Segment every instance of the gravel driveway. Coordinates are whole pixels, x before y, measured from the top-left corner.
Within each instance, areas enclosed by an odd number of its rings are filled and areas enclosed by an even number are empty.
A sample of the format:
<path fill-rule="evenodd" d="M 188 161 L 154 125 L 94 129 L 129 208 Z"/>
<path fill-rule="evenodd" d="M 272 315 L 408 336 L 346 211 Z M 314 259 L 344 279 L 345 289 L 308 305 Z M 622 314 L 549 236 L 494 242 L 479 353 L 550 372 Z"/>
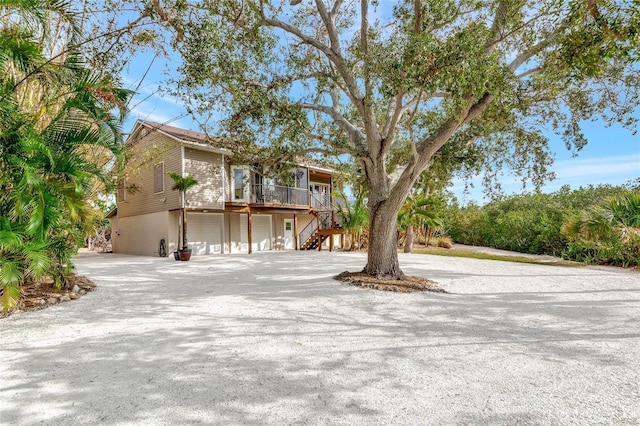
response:
<path fill-rule="evenodd" d="M 254 254 L 195 257 L 188 263 L 168 259 L 107 254 L 83 254 L 76 259 L 78 272 L 92 278 L 100 288 L 78 300 L 0 320 L 0 425 L 63 424 L 250 424 L 346 424 L 506 424 L 640 424 L 640 274 L 623 270 L 563 267 L 401 254 L 401 264 L 405 272 L 433 279 L 450 293 L 396 294 L 359 289 L 331 280 L 340 271 L 362 269 L 365 254 L 332 252 L 271 252 Z"/>

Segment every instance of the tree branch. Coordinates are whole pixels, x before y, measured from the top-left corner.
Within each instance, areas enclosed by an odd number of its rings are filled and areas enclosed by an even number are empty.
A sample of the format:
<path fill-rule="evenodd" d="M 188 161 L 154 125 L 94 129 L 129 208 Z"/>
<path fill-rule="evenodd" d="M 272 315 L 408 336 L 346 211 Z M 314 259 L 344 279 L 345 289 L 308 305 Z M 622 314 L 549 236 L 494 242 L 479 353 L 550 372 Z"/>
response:
<path fill-rule="evenodd" d="M 307 137 L 314 139 L 332 148 L 334 151 L 331 155 L 335 155 L 335 153 L 353 155 L 355 151 L 346 147 L 335 144 L 331 139 L 321 135 L 316 134 L 304 129 L 303 132 Z M 314 152 L 319 153 L 324 153 L 328 154 L 332 151 L 322 148 L 318 147 L 312 147 L 297 152 L 302 154 Z"/>
<path fill-rule="evenodd" d="M 363 67 L 364 73 L 364 79 L 365 93 L 363 101 L 361 114 L 365 128 L 365 132 L 368 136 L 368 141 L 369 151 L 373 156 L 386 155 L 385 144 L 380 135 L 377 123 L 373 101 L 374 92 L 370 74 L 370 59 L 368 41 L 369 37 L 368 10 L 368 4 L 369 0 L 361 0 L 361 26 L 360 30 L 362 55 L 364 63 Z"/>
<path fill-rule="evenodd" d="M 414 15 L 415 13 L 414 22 L 414 33 L 419 35 L 422 31 L 422 5 L 421 0 L 414 0 Z"/>
<path fill-rule="evenodd" d="M 158 14 L 162 21 L 166 22 L 170 26 L 175 30 L 177 35 L 176 38 L 178 42 L 182 41 L 184 38 L 184 32 L 181 27 L 177 23 L 175 17 L 167 12 L 160 4 L 159 0 L 152 0 L 151 3 L 154 11 Z"/>
<path fill-rule="evenodd" d="M 386 115 L 385 126 L 382 132 L 382 139 L 388 139 L 391 134 L 395 133 L 395 128 L 398 121 L 405 110 L 403 112 L 402 102 L 404 95 L 402 91 L 397 95 L 390 101 L 388 106 Z"/>
<path fill-rule="evenodd" d="M 344 1 L 342 0 L 336 0 L 336 2 L 334 4 L 330 13 L 331 20 L 334 22 L 335 22 L 335 17 L 337 16 L 339 8 L 340 8 Z"/>
<path fill-rule="evenodd" d="M 475 102 L 471 99 L 467 98 L 467 106 L 461 108 L 456 116 L 449 119 L 442 124 L 436 131 L 419 143 L 415 151 L 418 155 L 411 160 L 404 170 L 392 191 L 389 201 L 393 203 L 401 203 L 405 200 L 399 198 L 408 191 L 419 174 L 431 163 L 433 156 L 455 133 L 458 129 L 467 124 L 474 119 L 478 118 L 488 107 L 494 99 L 494 95 L 487 93 L 482 98 Z"/>
<path fill-rule="evenodd" d="M 622 33 L 616 30 L 611 28 L 611 27 L 602 16 L 599 10 L 598 5 L 598 0 L 588 0 L 588 5 L 589 13 L 593 18 L 602 31 L 608 35 L 618 40 L 622 40 L 626 37 Z"/>
<path fill-rule="evenodd" d="M 364 113 L 362 100 L 364 97 L 362 94 L 355 78 L 349 70 L 347 65 L 339 52 L 335 52 L 332 48 L 321 42 L 315 38 L 304 33 L 299 29 L 289 24 L 274 18 L 268 18 L 262 10 L 262 16 L 266 24 L 283 30 L 299 38 L 302 42 L 311 46 L 317 49 L 325 55 L 336 67 L 339 74 L 345 82 L 348 89 L 347 93 L 354 104 L 362 114 Z M 327 29 L 330 39 L 333 37 L 337 38 L 337 30 L 333 27 L 329 26 Z M 317 0 L 319 4 L 323 0 Z"/>
<path fill-rule="evenodd" d="M 551 33 L 546 39 L 536 44 L 526 51 L 519 54 L 509 65 L 512 71 L 517 70 L 521 65 L 525 63 L 534 56 L 557 41 L 560 36 L 567 26 L 564 24 L 558 28 Z"/>
<path fill-rule="evenodd" d="M 323 0 L 316 0 L 315 3 L 320 16 L 327 30 L 327 33 L 329 37 L 331 50 L 338 56 L 341 56 L 341 47 L 338 35 L 338 32 L 335 26 L 334 17 L 327 11 Z"/>
<path fill-rule="evenodd" d="M 328 106 L 316 104 L 300 103 L 295 104 L 301 108 L 320 112 L 329 115 L 336 123 L 339 127 L 350 135 L 356 136 L 356 138 L 351 140 L 362 139 L 362 136 L 358 128 L 350 122 L 336 109 Z"/>
<path fill-rule="evenodd" d="M 530 75 L 543 71 L 543 68 L 541 67 L 535 67 L 515 76 L 516 79 L 521 79 Z"/>

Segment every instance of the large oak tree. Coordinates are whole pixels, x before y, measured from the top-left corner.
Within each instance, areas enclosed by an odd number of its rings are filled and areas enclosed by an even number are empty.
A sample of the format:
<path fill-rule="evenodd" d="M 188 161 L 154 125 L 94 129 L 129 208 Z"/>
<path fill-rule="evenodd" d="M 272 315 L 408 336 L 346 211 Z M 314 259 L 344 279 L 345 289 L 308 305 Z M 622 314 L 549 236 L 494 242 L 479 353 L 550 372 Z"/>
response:
<path fill-rule="evenodd" d="M 397 256 L 396 215 L 417 179 L 434 164 L 471 158 L 494 164 L 487 179 L 509 166 L 537 186 L 548 177 L 551 158 L 545 135 L 554 132 L 562 135 L 569 149 L 578 150 L 587 142 L 579 126 L 585 120 L 619 121 L 633 130 L 639 91 L 638 54 L 640 19 L 640 6 L 634 1 L 596 0 L 569 1 L 555 0 L 403 0 L 398 2 L 359 0 L 294 0 L 283 2 L 264 0 L 151 1 L 146 9 L 175 32 L 174 47 L 183 57 L 176 89 L 196 116 L 203 117 L 203 128 L 238 140 L 269 145 L 280 159 L 299 153 L 349 156 L 359 162 L 368 186 L 370 242 L 365 272 L 378 277 L 403 278 Z"/>

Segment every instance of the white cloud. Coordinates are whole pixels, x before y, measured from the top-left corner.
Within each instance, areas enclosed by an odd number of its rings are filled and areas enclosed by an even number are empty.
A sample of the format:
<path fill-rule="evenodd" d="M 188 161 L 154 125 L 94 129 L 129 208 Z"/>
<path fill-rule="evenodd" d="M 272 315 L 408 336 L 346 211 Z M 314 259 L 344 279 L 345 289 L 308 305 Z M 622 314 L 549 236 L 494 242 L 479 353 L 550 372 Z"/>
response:
<path fill-rule="evenodd" d="M 601 180 L 622 175 L 634 174 L 640 176 L 640 154 L 636 154 L 597 158 L 581 159 L 569 160 L 558 162 L 553 168 L 556 173 L 558 180 L 567 180 L 579 178 L 585 178 L 590 183 L 597 183 Z"/>
<path fill-rule="evenodd" d="M 556 162 L 551 168 L 556 174 L 556 179 L 547 183 L 543 188 L 543 192 L 552 192 L 567 184 L 573 189 L 591 184 L 596 185 L 601 184 L 620 185 L 640 176 L 640 153 L 596 158 L 573 159 Z M 458 178 L 454 179 L 449 189 L 461 199 L 466 201 L 473 200 L 480 202 L 486 201 L 482 189 L 482 175 L 472 177 L 469 182 L 473 184 L 475 188 L 468 188 L 469 194 L 465 195 L 463 191 L 465 186 L 464 180 Z M 517 177 L 506 175 L 500 179 L 505 194 L 522 193 L 522 183 Z M 527 188 L 531 191 L 532 187 L 528 184 Z"/>

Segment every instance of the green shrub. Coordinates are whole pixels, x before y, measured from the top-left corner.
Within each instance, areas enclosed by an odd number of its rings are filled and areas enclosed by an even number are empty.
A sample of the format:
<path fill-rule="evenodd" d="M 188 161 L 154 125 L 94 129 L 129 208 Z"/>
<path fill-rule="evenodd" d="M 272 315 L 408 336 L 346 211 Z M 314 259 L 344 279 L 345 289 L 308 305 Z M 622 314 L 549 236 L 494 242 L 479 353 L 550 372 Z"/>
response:
<path fill-rule="evenodd" d="M 638 264 L 638 242 L 640 232 L 632 224 L 640 222 L 640 195 L 625 188 L 602 185 L 571 190 L 567 187 L 550 194 L 528 194 L 507 197 L 487 204 L 481 207 L 473 204 L 463 207 L 455 205 L 449 206 L 445 218 L 445 228 L 455 242 L 472 245 L 480 245 L 526 253 L 548 254 L 591 263 L 604 263 L 627 266 Z M 598 224 L 611 232 L 599 235 L 596 239 L 585 236 L 584 230 L 572 236 L 568 231 L 577 218 L 588 217 L 593 229 Z M 599 220 L 595 212 L 600 212 Z"/>

